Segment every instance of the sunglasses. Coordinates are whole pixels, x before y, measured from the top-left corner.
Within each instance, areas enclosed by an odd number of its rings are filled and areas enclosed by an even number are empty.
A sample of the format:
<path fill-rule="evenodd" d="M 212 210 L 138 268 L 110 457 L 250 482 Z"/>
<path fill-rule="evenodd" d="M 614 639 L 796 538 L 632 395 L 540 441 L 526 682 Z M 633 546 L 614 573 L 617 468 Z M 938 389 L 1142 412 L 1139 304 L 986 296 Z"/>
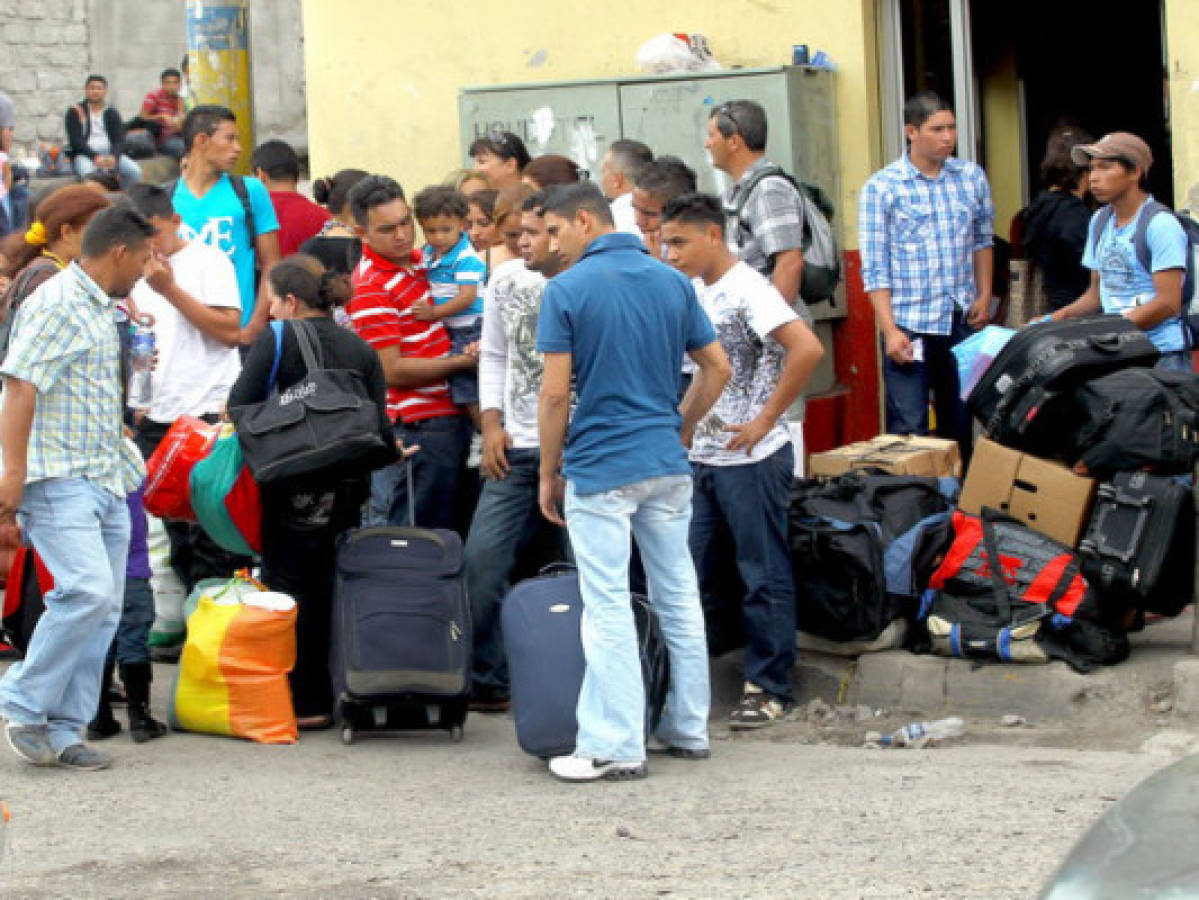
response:
<path fill-rule="evenodd" d="M 725 103 L 718 107 L 715 112 L 718 116 L 726 118 L 732 123 L 735 129 L 736 133 L 741 134 L 743 130 L 732 109 L 731 104 Z"/>

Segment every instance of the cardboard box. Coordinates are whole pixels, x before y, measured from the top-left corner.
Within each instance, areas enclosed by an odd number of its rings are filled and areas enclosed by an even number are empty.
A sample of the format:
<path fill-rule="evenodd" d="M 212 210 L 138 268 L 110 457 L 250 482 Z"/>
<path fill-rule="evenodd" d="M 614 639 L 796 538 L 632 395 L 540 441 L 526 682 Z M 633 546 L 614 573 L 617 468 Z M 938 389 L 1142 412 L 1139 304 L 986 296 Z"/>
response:
<path fill-rule="evenodd" d="M 1037 531 L 1073 548 L 1077 546 L 1087 524 L 1096 488 L 1095 479 L 1078 476 L 1063 464 L 1042 459 L 1007 448 L 982 438 L 976 444 L 959 503 L 961 510 L 979 516 L 984 506 L 994 508 L 1024 522 Z"/>
<path fill-rule="evenodd" d="M 898 475 L 941 476 L 961 477 L 961 462 L 958 447 L 954 441 L 930 437 L 889 435 L 881 435 L 871 440 L 859 442 L 829 451 L 812 455 L 809 460 L 809 477 L 830 477 L 840 475 L 854 469 L 879 468 Z"/>

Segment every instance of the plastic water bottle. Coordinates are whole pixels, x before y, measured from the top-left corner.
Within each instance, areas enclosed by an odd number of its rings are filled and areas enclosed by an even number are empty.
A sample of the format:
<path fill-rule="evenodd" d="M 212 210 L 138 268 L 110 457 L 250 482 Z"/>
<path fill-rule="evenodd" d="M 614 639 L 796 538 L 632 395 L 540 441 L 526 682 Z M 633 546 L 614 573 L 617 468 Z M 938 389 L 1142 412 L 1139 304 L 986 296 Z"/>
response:
<path fill-rule="evenodd" d="M 148 409 L 151 403 L 153 358 L 156 346 L 153 329 L 143 322 L 135 321 L 131 325 L 131 360 L 127 396 L 128 407 L 135 409 Z"/>
<path fill-rule="evenodd" d="M 960 717 L 949 717 L 934 721 L 912 723 L 890 734 L 882 736 L 880 742 L 883 746 L 906 747 L 922 743 L 944 741 L 959 737 L 965 734 L 965 723 Z"/>
<path fill-rule="evenodd" d="M 11 811 L 5 802 L 0 799 L 0 863 L 2 863 L 5 855 L 8 827 L 8 825 L 11 820 Z"/>

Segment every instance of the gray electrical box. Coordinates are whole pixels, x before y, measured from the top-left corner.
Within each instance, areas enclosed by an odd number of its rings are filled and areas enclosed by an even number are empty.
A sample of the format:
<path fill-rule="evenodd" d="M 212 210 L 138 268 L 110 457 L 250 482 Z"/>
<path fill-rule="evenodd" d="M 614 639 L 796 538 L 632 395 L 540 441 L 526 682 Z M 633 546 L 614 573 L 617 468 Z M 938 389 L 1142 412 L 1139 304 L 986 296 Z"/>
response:
<path fill-rule="evenodd" d="M 598 182 L 602 157 L 608 145 L 619 137 L 644 141 L 657 155 L 676 154 L 696 171 L 700 190 L 719 193 L 729 184 L 727 176 L 713 167 L 703 146 L 711 111 L 727 100 L 751 99 L 763 104 L 769 121 L 766 155 L 800 179 L 818 185 L 835 203 L 841 194 L 833 72 L 818 67 L 783 67 L 658 76 L 643 75 L 602 80 L 467 87 L 459 96 L 460 128 L 464 163 L 469 165 L 468 148 L 475 139 L 503 129 L 521 136 L 533 157 L 552 152 L 571 158 Z M 809 394 L 830 390 L 834 382 L 830 326 L 822 321 L 843 316 L 846 309 L 843 283 L 832 300 L 809 306 L 828 353 L 809 387 Z M 832 223 L 840 241 L 842 216 L 839 212 Z"/>

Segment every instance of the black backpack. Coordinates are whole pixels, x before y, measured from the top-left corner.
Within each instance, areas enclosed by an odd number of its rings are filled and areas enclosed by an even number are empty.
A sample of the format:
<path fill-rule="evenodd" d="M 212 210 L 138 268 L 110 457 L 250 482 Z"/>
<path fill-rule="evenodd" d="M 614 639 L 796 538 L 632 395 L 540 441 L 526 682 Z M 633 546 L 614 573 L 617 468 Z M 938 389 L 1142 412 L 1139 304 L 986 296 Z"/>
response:
<path fill-rule="evenodd" d="M 825 192 L 816 185 L 799 181 L 779 166 L 767 165 L 755 171 L 740 191 L 736 203 L 725 208 L 726 215 L 735 221 L 735 227 L 750 237 L 753 231 L 741 216 L 753 191 L 765 178 L 776 177 L 784 179 L 796 190 L 803 208 L 803 218 L 801 248 L 804 263 L 801 277 L 800 298 L 808 303 L 830 299 L 841 278 L 840 252 L 831 225 L 835 212 L 834 204 Z"/>
<path fill-rule="evenodd" d="M 1071 464 L 1083 462 L 1092 478 L 1109 479 L 1118 472 L 1146 469 L 1162 475 L 1188 473 L 1199 455 L 1199 377 L 1191 374 L 1157 369 L 1129 368 L 1087 382 L 1056 402 L 1053 414 L 1065 443 L 1064 454 Z"/>
<path fill-rule="evenodd" d="M 877 638 L 895 619 L 915 615 L 917 599 L 949 538 L 949 519 L 958 488 L 957 479 L 889 475 L 877 470 L 859 470 L 825 481 L 797 480 L 793 486 L 789 528 L 799 630 L 835 641 L 868 641 Z"/>

